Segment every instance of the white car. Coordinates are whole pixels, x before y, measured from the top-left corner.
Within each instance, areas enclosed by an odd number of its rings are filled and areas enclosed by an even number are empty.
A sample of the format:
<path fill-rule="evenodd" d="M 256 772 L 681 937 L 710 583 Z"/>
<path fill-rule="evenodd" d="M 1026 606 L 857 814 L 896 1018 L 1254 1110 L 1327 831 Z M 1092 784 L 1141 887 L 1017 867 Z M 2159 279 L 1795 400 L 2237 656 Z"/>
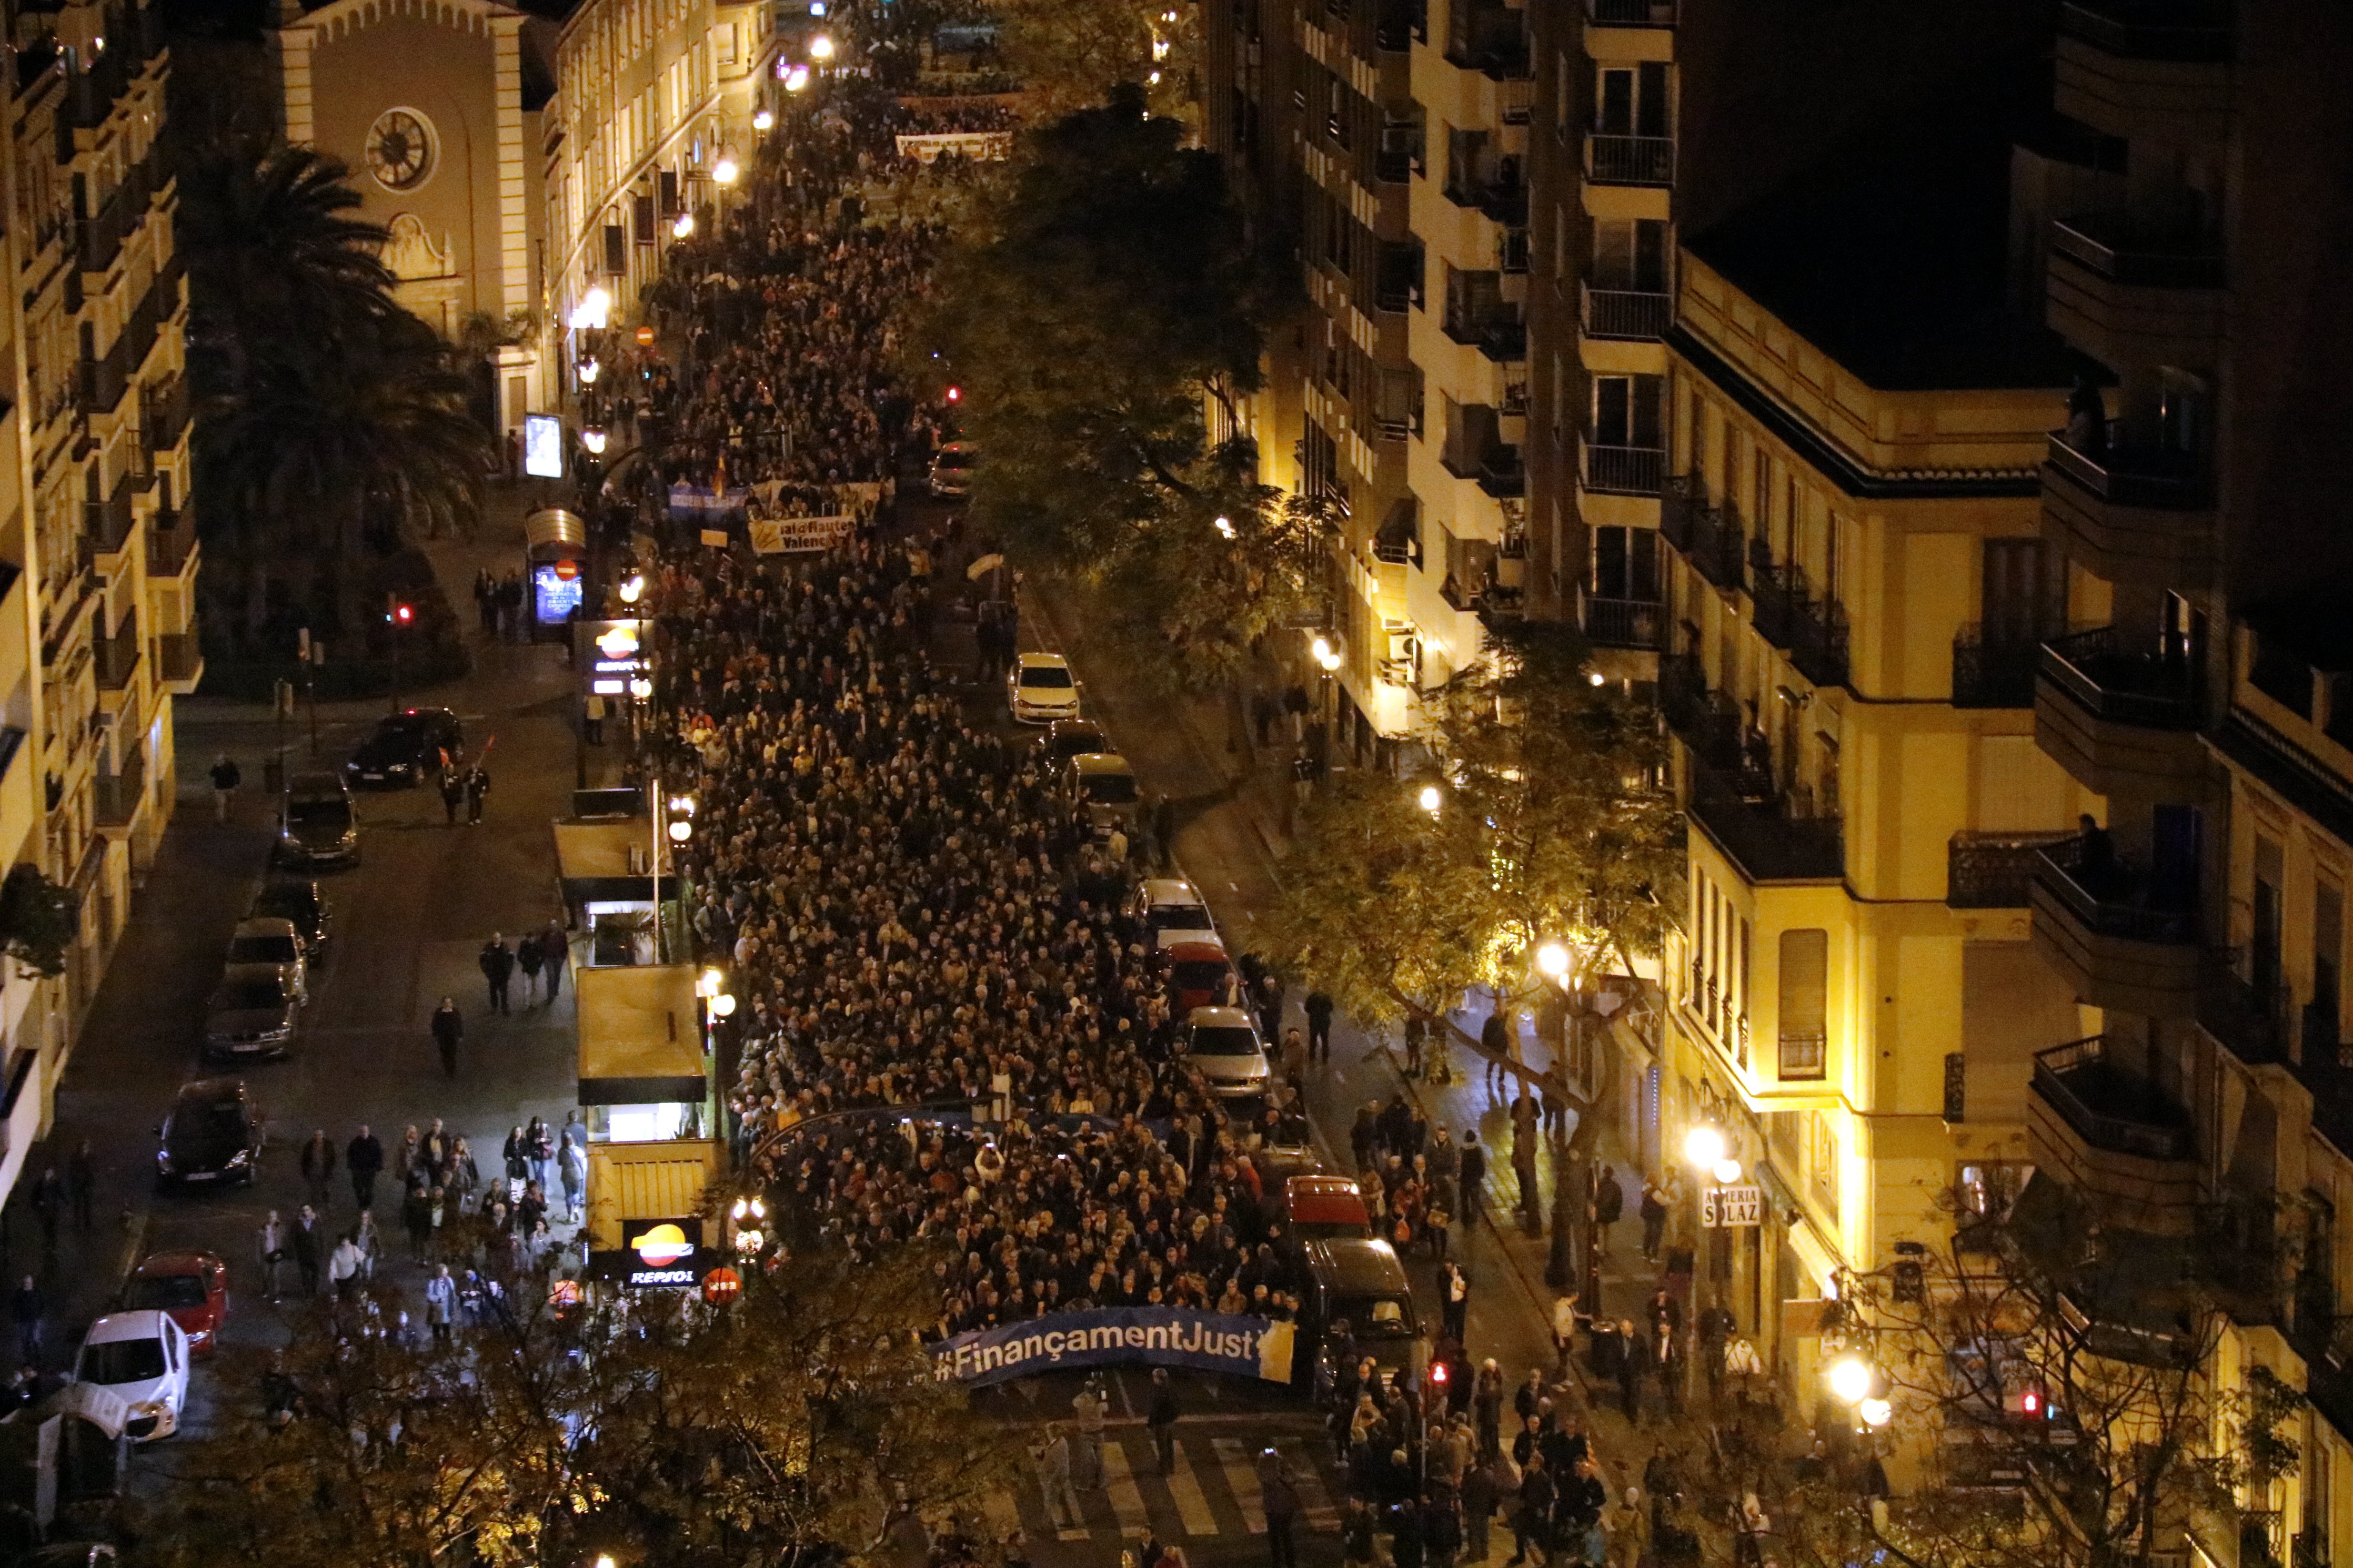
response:
<path fill-rule="evenodd" d="M 75 1381 L 104 1386 L 122 1400 L 130 1412 L 126 1430 L 134 1440 L 145 1442 L 171 1436 L 176 1431 L 188 1390 L 190 1352 L 185 1332 L 165 1311 L 152 1310 L 116 1312 L 96 1320 L 85 1336 L 75 1364 Z"/>
<path fill-rule="evenodd" d="M 1220 942 L 1205 900 L 1190 882 L 1180 879 L 1146 879 L 1134 898 L 1131 912 L 1143 925 L 1148 945 L 1156 952 L 1183 942 Z"/>
<path fill-rule="evenodd" d="M 1249 1014 L 1241 1008 L 1208 1006 L 1194 1008 L 1187 1016 L 1186 1028 L 1186 1061 L 1202 1076 L 1210 1093 L 1223 1097 L 1261 1093 L 1267 1089 L 1271 1073 L 1258 1031 Z"/>
<path fill-rule="evenodd" d="M 1021 723 L 1043 724 L 1079 717 L 1081 702 L 1077 682 L 1064 656 L 1044 653 L 1020 653 L 1008 677 L 1008 700 L 1013 717 Z"/>

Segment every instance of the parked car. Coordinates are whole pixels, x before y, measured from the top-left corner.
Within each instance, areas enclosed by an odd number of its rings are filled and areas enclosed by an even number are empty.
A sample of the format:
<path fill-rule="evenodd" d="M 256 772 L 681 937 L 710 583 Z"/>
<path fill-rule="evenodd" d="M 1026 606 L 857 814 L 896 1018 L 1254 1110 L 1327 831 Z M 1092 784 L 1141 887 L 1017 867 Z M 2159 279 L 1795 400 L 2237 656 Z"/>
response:
<path fill-rule="evenodd" d="M 311 999 L 311 966 L 302 950 L 302 938 L 291 921 L 272 920 L 266 916 L 249 916 L 237 922 L 237 929 L 229 933 L 227 956 L 221 961 L 231 970 L 267 969 L 274 971 L 299 1004 Z"/>
<path fill-rule="evenodd" d="M 196 1080 L 181 1088 L 165 1120 L 158 1126 L 157 1180 L 161 1188 L 190 1185 L 252 1185 L 264 1140 L 263 1121 L 240 1079 L 222 1077 Z"/>
<path fill-rule="evenodd" d="M 1184 1040 L 1185 1060 L 1202 1076 L 1210 1094 L 1225 1098 L 1262 1093 L 1266 1089 L 1271 1073 L 1256 1026 L 1247 1011 L 1236 1007 L 1206 1006 L 1195 1008 L 1187 1015 Z"/>
<path fill-rule="evenodd" d="M 294 774 L 280 796 L 278 839 L 273 851 L 276 863 L 285 867 L 357 865 L 360 858 L 358 820 L 349 789 L 341 776 L 327 772 Z"/>
<path fill-rule="evenodd" d="M 430 777 L 441 768 L 445 758 L 453 763 L 463 759 L 462 730 L 456 714 L 445 708 L 405 710 L 379 720 L 372 732 L 358 747 L 344 770 L 346 779 L 354 784 L 412 786 Z"/>
<path fill-rule="evenodd" d="M 269 965 L 235 966 L 227 972 L 206 1001 L 202 1057 L 207 1063 L 220 1065 L 259 1058 L 282 1058 L 292 1042 L 300 1003 L 281 973 Z"/>
<path fill-rule="evenodd" d="M 1099 753 L 1113 753 L 1115 750 L 1101 725 L 1093 721 L 1082 718 L 1056 721 L 1050 723 L 1039 745 L 1048 759 L 1048 767 L 1058 770 L 1076 756 Z"/>
<path fill-rule="evenodd" d="M 1134 771 L 1125 759 L 1115 754 L 1091 753 L 1075 757 L 1067 765 L 1067 785 L 1074 798 L 1084 805 L 1092 832 L 1098 837 L 1108 837 L 1114 826 L 1131 831 L 1141 806 L 1142 793 Z"/>
<path fill-rule="evenodd" d="M 1169 985 L 1176 1010 L 1187 1015 L 1198 1008 L 1226 1005 L 1237 999 L 1237 977 L 1221 942 L 1211 940 L 1190 939 L 1174 943 L 1165 949 L 1171 962 Z"/>
<path fill-rule="evenodd" d="M 1337 1237 L 1309 1242 L 1301 1248 L 1301 1344 L 1314 1347 L 1306 1363 L 1312 1369 L 1314 1394 L 1319 1402 L 1326 1397 L 1338 1372 L 1335 1354 L 1344 1343 L 1357 1358 L 1371 1359 L 1379 1372 L 1421 1375 L 1430 1357 L 1404 1268 L 1390 1243 L 1378 1239 Z M 1345 1342 L 1332 1330 L 1344 1321 L 1348 1331 Z M 1294 1369 L 1302 1363 L 1295 1351 Z"/>
<path fill-rule="evenodd" d="M 153 1309 L 111 1313 L 95 1321 L 85 1335 L 75 1363 L 75 1381 L 105 1386 L 123 1401 L 130 1414 L 125 1431 L 135 1440 L 145 1443 L 174 1433 L 185 1403 L 189 1373 L 189 1349 L 185 1333 L 168 1313 Z"/>
<path fill-rule="evenodd" d="M 320 884 L 305 878 L 270 880 L 259 890 L 248 912 L 249 917 L 283 920 L 292 924 L 303 945 L 307 971 L 317 963 L 332 935 L 332 912 Z"/>
<path fill-rule="evenodd" d="M 1165 949 L 1185 941 L 1219 941 L 1205 900 L 1190 882 L 1181 879 L 1146 879 L 1130 900 L 1129 911 L 1138 921 L 1153 949 Z"/>
<path fill-rule="evenodd" d="M 1063 655 L 1033 652 L 1019 654 L 1008 676 L 1008 704 L 1015 721 L 1025 723 L 1042 723 L 1080 717 L 1081 699 L 1076 680 Z"/>
<path fill-rule="evenodd" d="M 124 1310 L 160 1310 L 170 1316 L 185 1332 L 191 1353 L 200 1356 L 212 1354 L 228 1306 L 227 1276 L 225 1261 L 214 1255 L 195 1250 L 153 1254 L 137 1265 L 123 1290 L 121 1305 Z"/>
<path fill-rule="evenodd" d="M 929 471 L 929 487 L 933 496 L 962 498 L 968 492 L 973 469 L 976 468 L 979 453 L 973 444 L 961 441 L 952 441 L 943 446 L 933 458 Z"/>
<path fill-rule="evenodd" d="M 1283 1185 L 1282 1214 L 1286 1231 L 1294 1243 L 1346 1238 L 1371 1238 L 1371 1216 L 1356 1180 L 1335 1173 L 1303 1173 L 1291 1175 Z"/>

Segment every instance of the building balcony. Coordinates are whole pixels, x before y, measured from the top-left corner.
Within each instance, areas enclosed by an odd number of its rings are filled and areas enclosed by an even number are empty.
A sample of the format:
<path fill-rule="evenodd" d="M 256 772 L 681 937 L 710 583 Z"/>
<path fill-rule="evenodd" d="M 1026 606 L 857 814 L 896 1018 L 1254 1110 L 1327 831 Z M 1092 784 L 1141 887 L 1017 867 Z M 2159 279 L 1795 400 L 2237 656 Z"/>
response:
<path fill-rule="evenodd" d="M 2218 246 L 2200 237 L 2140 231 L 2118 215 L 2094 214 L 2054 221 L 2051 226 L 2046 286 L 2048 324 L 2075 346 L 2110 363 L 2211 363 L 2224 327 L 2223 258 Z"/>
<path fill-rule="evenodd" d="M 1656 652 L 1664 647 L 1665 606 L 1658 602 L 1588 596 L 1584 601 L 1584 631 L 1588 641 L 1599 647 Z"/>
<path fill-rule="evenodd" d="M 1661 656 L 1657 700 L 1669 727 L 1702 763 L 1725 772 L 1738 768 L 1740 760 L 1740 715 L 1737 704 L 1723 693 L 1708 689 L 1698 656 L 1687 653 Z"/>
<path fill-rule="evenodd" d="M 1706 504 L 1703 489 L 1695 479 L 1683 476 L 1668 480 L 1662 489 L 1662 533 L 1705 580 L 1726 592 L 1736 592 L 1745 586 L 1745 542 L 1735 521 L 1720 509 Z"/>
<path fill-rule="evenodd" d="M 2000 637 L 1988 641 L 1981 623 L 1969 623 L 1957 631 L 1952 647 L 1951 703 L 1957 708 L 2032 708 L 2037 676 L 2041 662 L 2041 643 L 2025 637 Z"/>
<path fill-rule="evenodd" d="M 151 582 L 178 578 L 195 563 L 199 549 L 193 513 L 174 509 L 157 511 L 150 517 L 148 530 L 148 573 Z"/>
<path fill-rule="evenodd" d="M 1664 465 L 1664 452 L 1655 448 L 1597 444 L 1581 436 L 1579 441 L 1579 482 L 1582 489 L 1591 492 L 1653 497 L 1660 494 Z"/>
<path fill-rule="evenodd" d="M 2291 1046 L 2297 1020 L 2291 993 L 2276 975 L 2261 983 L 2240 975 L 2221 955 L 2209 956 L 2194 1011 L 2199 1026 L 2245 1065 L 2284 1062 L 2292 1058 Z M 2333 1051 L 2326 1059 L 2334 1062 Z"/>
<path fill-rule="evenodd" d="M 1505 444 L 1490 447 L 1481 460 L 1477 473 L 1477 481 L 1482 490 L 1492 498 L 1501 500 L 1523 497 L 1525 489 L 1525 476 L 1520 447 Z"/>
<path fill-rule="evenodd" d="M 125 828 L 132 826 L 144 802 L 147 784 L 142 754 L 133 752 L 125 770 L 114 774 L 100 773 L 92 777 L 92 809 L 97 825 L 102 827 Z"/>
<path fill-rule="evenodd" d="M 2224 285 L 2224 258 L 2218 244 L 2199 236 L 2151 230 L 2116 213 L 2095 213 L 2052 220 L 2050 235 L 2050 251 L 2101 281 L 2129 289 L 2216 295 L 2212 307 L 2219 313 L 2219 295 Z"/>
<path fill-rule="evenodd" d="M 2126 139 L 2161 138 L 2180 145 L 2227 141 L 2232 121 L 2232 26 L 2227 0 L 2075 0 L 2062 5 L 2055 58 L 2053 107 L 2105 135 Z"/>
<path fill-rule="evenodd" d="M 1751 883 L 1838 880 L 1843 877 L 1843 823 L 1838 816 L 1816 812 L 1805 798 L 1776 788 L 1769 776 L 1756 769 L 1721 770 L 1694 758 L 1688 807 L 1689 815 Z"/>
<path fill-rule="evenodd" d="M 2074 837 L 2063 832 L 2006 834 L 1964 831 L 1954 834 L 1948 842 L 1947 905 L 1955 909 L 2028 909 L 2031 889 L 2041 853 Z"/>
<path fill-rule="evenodd" d="M 111 494 L 103 500 L 84 503 L 84 546 L 90 552 L 95 567 L 103 574 L 111 578 L 121 569 L 117 558 L 132 540 L 135 522 L 132 507 L 134 474 L 127 469 L 118 481 Z"/>
<path fill-rule="evenodd" d="M 206 665 L 197 628 L 192 619 L 185 633 L 165 635 L 157 638 L 158 679 L 165 689 L 175 695 L 185 696 L 193 694 L 202 679 Z"/>
<path fill-rule="evenodd" d="M 2200 585 L 2209 577 L 2214 521 L 2212 493 L 2203 464 L 2182 453 L 2105 444 L 2093 449 L 2055 432 L 2049 440 L 2042 487 L 2044 536 L 2055 548 L 2098 576 L 2120 584 L 2178 589 Z"/>
<path fill-rule="evenodd" d="M 2182 800 L 2204 797 L 2205 756 L 2196 732 L 2200 713 L 2195 670 L 2189 663 L 2127 650 L 2117 627 L 2109 626 L 2079 632 L 2043 644 L 2035 689 L 2035 732 L 2038 744 L 2074 777 L 2099 795 Z"/>
<path fill-rule="evenodd" d="M 1655 341 L 1662 338 L 1672 318 L 1672 297 L 1663 292 L 1625 289 L 1601 289 L 1581 283 L 1581 327 L 1588 337 L 1616 340 Z"/>
<path fill-rule="evenodd" d="M 81 360 L 78 364 L 79 399 L 85 417 L 109 416 L 120 409 L 130 386 L 132 364 L 129 356 L 129 342 L 120 338 L 111 351 L 101 358 Z"/>
<path fill-rule="evenodd" d="M 2195 887 L 2168 887 L 2147 872 L 2119 864 L 2088 864 L 2084 839 L 2071 837 L 2038 849 L 2029 892 L 2034 942 L 2083 1001 L 2155 1017 L 2188 1017 L 2195 1011 L 2201 973 Z"/>
<path fill-rule="evenodd" d="M 1827 1077 L 1827 1032 L 1819 1030 L 1792 1032 L 1784 1029 L 1778 1036 L 1778 1076 L 1783 1081 L 1820 1081 Z"/>
<path fill-rule="evenodd" d="M 2190 1120 L 2186 1110 L 2146 1080 L 2118 1065 L 2119 1054 L 2105 1036 L 2094 1036 L 2035 1054 L 2028 1106 L 2029 1144 L 2035 1164 L 2085 1201 L 2109 1227 L 2154 1235 L 2189 1235 L 2198 1226 L 2199 1179 Z"/>
<path fill-rule="evenodd" d="M 1675 25 L 1677 18 L 1677 0 L 1587 0 L 1586 14 L 1588 24 L 1597 26 L 1668 27 Z"/>
<path fill-rule="evenodd" d="M 1792 563 L 1774 563 L 1764 540 L 1752 540 L 1747 553 L 1755 626 L 1769 643 L 1788 652 L 1800 673 L 1816 685 L 1844 685 L 1849 674 L 1849 628 L 1842 605 L 1815 597 L 1802 568 Z"/>
<path fill-rule="evenodd" d="M 2228 63 L 2232 54 L 2232 33 L 2229 7 L 2218 0 L 2064 0 L 2059 10 L 2062 35 L 2120 59 L 2208 64 Z"/>
<path fill-rule="evenodd" d="M 1669 187 L 1672 184 L 1674 143 L 1672 138 L 1589 132 L 1586 139 L 1585 171 L 1588 183 Z"/>

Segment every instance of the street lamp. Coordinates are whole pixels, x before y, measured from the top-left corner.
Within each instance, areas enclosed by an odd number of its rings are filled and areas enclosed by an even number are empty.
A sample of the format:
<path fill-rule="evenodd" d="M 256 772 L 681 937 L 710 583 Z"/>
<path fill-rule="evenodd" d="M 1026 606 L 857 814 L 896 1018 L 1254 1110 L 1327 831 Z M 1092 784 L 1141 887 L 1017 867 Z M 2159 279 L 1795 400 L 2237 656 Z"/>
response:
<path fill-rule="evenodd" d="M 1711 1170 L 1729 1153 L 1723 1133 L 1714 1126 L 1701 1125 L 1692 1129 L 1685 1141 L 1684 1151 L 1687 1159 L 1695 1166 Z"/>
<path fill-rule="evenodd" d="M 752 119 L 752 125 L 755 132 L 765 132 L 773 127 L 774 116 L 771 110 L 764 107 L 755 111 Z"/>
<path fill-rule="evenodd" d="M 1229 517 L 1220 515 L 1214 520 L 1214 526 L 1224 539 L 1230 541 L 1236 538 L 1237 531 Z"/>
<path fill-rule="evenodd" d="M 712 177 L 722 187 L 732 186 L 740 175 L 740 167 L 732 151 L 723 152 L 712 171 Z"/>
<path fill-rule="evenodd" d="M 617 592 L 624 604 L 635 605 L 642 595 L 645 584 L 642 572 L 634 571 L 618 584 Z"/>
<path fill-rule="evenodd" d="M 1539 971 L 1548 978 L 1557 982 L 1566 974 L 1569 966 L 1570 957 L 1567 948 L 1559 942 L 1546 942 L 1539 947 L 1536 955 L 1536 963 Z"/>
<path fill-rule="evenodd" d="M 787 93 L 798 93 L 806 89 L 810 79 L 810 69 L 805 65 L 795 64 L 786 70 L 783 78 L 785 87 Z"/>
<path fill-rule="evenodd" d="M 736 998 L 731 994 L 723 991 L 710 999 L 709 1004 L 710 1010 L 714 1016 L 723 1019 L 733 1016 L 737 1005 Z"/>
<path fill-rule="evenodd" d="M 674 219 L 671 229 L 674 238 L 681 240 L 688 238 L 694 233 L 695 222 L 692 213 L 681 212 Z"/>
<path fill-rule="evenodd" d="M 698 995 L 707 1000 L 717 995 L 723 985 L 723 975 L 715 968 L 707 968 L 698 978 L 696 987 Z"/>
<path fill-rule="evenodd" d="M 602 427 L 593 426 L 585 427 L 580 434 L 583 447 L 592 456 L 600 456 L 605 452 L 607 441 L 607 434 Z"/>
<path fill-rule="evenodd" d="M 576 304 L 567 320 L 568 326 L 575 331 L 604 330 L 608 324 L 612 298 L 607 289 L 599 286 L 591 288 Z"/>
<path fill-rule="evenodd" d="M 1831 1391 L 1843 1405 L 1855 1405 L 1871 1396 L 1877 1377 L 1870 1364 L 1859 1357 L 1848 1355 L 1832 1363 L 1826 1373 L 1826 1380 Z"/>
<path fill-rule="evenodd" d="M 807 48 L 810 58 L 820 63 L 830 59 L 835 52 L 835 45 L 828 35 L 819 34 L 810 38 Z"/>
<path fill-rule="evenodd" d="M 593 357 L 586 357 L 579 362 L 577 367 L 578 379 L 583 385 L 593 385 L 597 379 L 601 367 L 597 360 Z"/>
<path fill-rule="evenodd" d="M 1419 795 L 1419 804 L 1423 810 L 1434 818 L 1440 815 L 1442 802 L 1441 793 L 1436 784 L 1428 784 L 1421 789 Z"/>

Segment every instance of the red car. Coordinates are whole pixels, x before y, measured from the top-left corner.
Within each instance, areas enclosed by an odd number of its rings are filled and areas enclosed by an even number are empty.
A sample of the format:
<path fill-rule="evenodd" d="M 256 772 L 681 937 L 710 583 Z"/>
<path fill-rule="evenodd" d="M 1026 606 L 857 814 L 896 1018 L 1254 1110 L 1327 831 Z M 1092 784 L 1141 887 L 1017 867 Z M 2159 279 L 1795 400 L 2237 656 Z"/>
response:
<path fill-rule="evenodd" d="M 1175 943 L 1166 950 L 1171 962 L 1169 984 L 1176 1016 L 1184 1017 L 1197 1007 L 1229 1005 L 1227 992 L 1234 973 L 1224 948 L 1215 942 L 1187 941 Z"/>
<path fill-rule="evenodd" d="M 185 1331 L 192 1352 L 206 1356 L 216 1349 L 217 1331 L 227 1311 L 228 1300 L 226 1266 L 220 1258 L 208 1253 L 187 1251 L 155 1254 L 138 1264 L 125 1288 L 122 1305 L 125 1310 L 156 1310 L 166 1313 Z"/>

